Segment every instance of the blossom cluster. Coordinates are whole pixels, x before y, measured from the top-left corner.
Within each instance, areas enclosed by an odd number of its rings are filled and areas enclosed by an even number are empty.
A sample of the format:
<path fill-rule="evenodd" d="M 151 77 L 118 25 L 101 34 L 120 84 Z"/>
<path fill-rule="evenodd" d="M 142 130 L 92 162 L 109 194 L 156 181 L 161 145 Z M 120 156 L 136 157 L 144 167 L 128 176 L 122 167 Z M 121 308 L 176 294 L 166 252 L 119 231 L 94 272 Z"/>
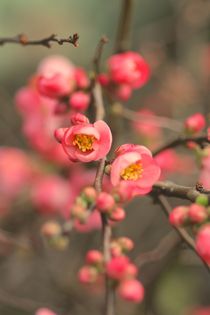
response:
<path fill-rule="evenodd" d="M 103 73 L 99 74 L 98 79 L 101 85 L 105 87 L 109 93 L 118 99 L 124 101 L 128 100 L 131 96 L 133 90 L 141 87 L 148 82 L 150 75 L 150 69 L 148 64 L 141 55 L 135 52 L 130 51 L 122 53 L 116 54 L 112 56 L 108 60 L 108 68 L 107 73 Z"/>
<path fill-rule="evenodd" d="M 171 213 L 170 212 L 169 220 L 171 224 L 178 227 L 181 226 L 191 226 L 195 234 L 196 249 L 198 253 L 207 264 L 210 264 L 210 208 L 208 205 L 208 197 L 204 195 L 200 195 L 202 196 L 197 197 L 196 202 L 191 204 L 190 206 L 181 206 L 175 207 Z"/>
<path fill-rule="evenodd" d="M 86 255 L 85 261 L 86 265 L 81 268 L 78 275 L 80 282 L 86 284 L 90 284 L 98 282 L 102 280 L 105 275 L 108 278 L 112 287 L 116 289 L 120 297 L 125 300 L 137 303 L 141 302 L 144 296 L 144 289 L 140 281 L 136 280 L 137 272 L 137 268 L 130 260 L 126 255 L 127 252 L 133 249 L 133 241 L 126 237 L 122 237 L 112 241 L 110 245 L 111 255 L 111 259 L 107 262 L 100 251 L 96 250 L 90 250 Z"/>

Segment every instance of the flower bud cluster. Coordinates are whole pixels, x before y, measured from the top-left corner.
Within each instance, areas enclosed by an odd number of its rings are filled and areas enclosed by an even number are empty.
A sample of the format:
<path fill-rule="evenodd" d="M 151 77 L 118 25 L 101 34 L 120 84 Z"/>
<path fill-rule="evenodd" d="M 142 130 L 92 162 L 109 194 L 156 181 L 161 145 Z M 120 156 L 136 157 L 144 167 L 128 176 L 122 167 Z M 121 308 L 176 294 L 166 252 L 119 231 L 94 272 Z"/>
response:
<path fill-rule="evenodd" d="M 118 99 L 124 101 L 128 100 L 131 96 L 133 90 L 141 87 L 146 84 L 149 79 L 150 75 L 150 70 L 149 66 L 142 56 L 135 52 L 129 51 L 121 53 L 111 56 L 108 60 L 108 69 L 107 73 L 103 73 L 98 76 L 98 80 L 101 85 L 108 90 L 108 92 Z"/>
<path fill-rule="evenodd" d="M 50 246 L 58 250 L 62 250 L 66 249 L 69 244 L 69 238 L 65 235 L 63 233 L 62 226 L 56 221 L 49 221 L 44 223 L 41 229 L 41 233 L 43 236 L 47 241 Z"/>
<path fill-rule="evenodd" d="M 195 232 L 195 239 L 196 249 L 198 253 L 204 261 L 208 264 L 210 264 L 210 208 L 208 205 L 208 197 L 204 195 L 200 195 L 196 200 L 196 203 L 194 203 L 189 206 L 179 206 L 173 209 L 169 217 L 170 224 L 177 226 L 177 227 L 190 224 Z"/>
<path fill-rule="evenodd" d="M 144 296 L 144 289 L 141 283 L 136 279 L 137 273 L 137 268 L 130 260 L 125 254 L 130 251 L 133 247 L 133 241 L 126 237 L 122 237 L 112 241 L 110 246 L 111 254 L 111 259 L 107 262 L 105 262 L 105 259 L 100 251 L 94 250 L 90 250 L 86 255 L 85 261 L 86 265 L 81 268 L 78 275 L 81 283 L 87 284 L 91 284 L 97 282 L 104 276 L 108 277 L 108 278 L 113 289 L 115 289 L 121 298 L 128 301 L 137 303 L 141 302 Z"/>
<path fill-rule="evenodd" d="M 69 106 L 72 110 L 79 111 L 84 111 L 88 108 L 91 99 L 90 95 L 89 90 L 90 81 L 87 74 L 84 69 L 79 67 L 75 67 L 71 64 L 67 60 L 56 57 L 52 57 L 43 61 L 38 70 L 38 73 L 36 79 L 37 84 L 37 88 L 39 92 L 42 96 L 48 97 L 58 102 L 56 113 L 61 113 L 66 110 L 67 110 Z"/>
<path fill-rule="evenodd" d="M 102 191 L 102 192 L 98 194 L 96 201 L 96 208 L 101 214 L 105 214 L 109 220 L 116 222 L 118 222 L 122 221 L 125 217 L 126 216 L 125 211 L 122 207 L 118 205 L 118 204 L 115 200 L 114 196 L 112 194 Z"/>

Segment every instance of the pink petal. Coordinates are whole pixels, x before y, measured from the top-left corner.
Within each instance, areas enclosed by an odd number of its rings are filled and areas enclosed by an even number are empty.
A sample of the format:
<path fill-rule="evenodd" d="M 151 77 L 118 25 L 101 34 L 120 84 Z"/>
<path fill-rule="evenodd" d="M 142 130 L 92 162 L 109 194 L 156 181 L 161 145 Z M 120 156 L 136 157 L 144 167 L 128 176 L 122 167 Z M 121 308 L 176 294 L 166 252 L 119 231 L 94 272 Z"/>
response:
<path fill-rule="evenodd" d="M 100 120 L 93 124 L 97 131 L 99 132 L 100 136 L 99 145 L 97 149 L 97 160 L 102 158 L 106 156 L 110 150 L 112 143 L 112 136 L 111 131 L 109 127 L 104 121 Z"/>

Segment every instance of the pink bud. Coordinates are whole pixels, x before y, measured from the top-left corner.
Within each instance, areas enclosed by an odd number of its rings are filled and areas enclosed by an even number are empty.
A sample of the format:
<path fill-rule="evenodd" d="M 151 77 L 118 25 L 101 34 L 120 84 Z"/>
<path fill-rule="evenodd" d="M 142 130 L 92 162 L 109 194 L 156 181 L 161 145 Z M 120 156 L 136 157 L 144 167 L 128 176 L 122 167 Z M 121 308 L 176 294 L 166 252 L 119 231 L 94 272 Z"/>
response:
<path fill-rule="evenodd" d="M 86 257 L 85 259 L 87 264 L 96 264 L 96 265 L 101 263 L 103 260 L 103 256 L 101 252 L 97 250 L 91 250 L 87 252 Z"/>
<path fill-rule="evenodd" d="M 37 310 L 35 314 L 36 315 L 55 315 L 57 314 L 47 308 L 41 308 Z"/>
<path fill-rule="evenodd" d="M 83 283 L 87 284 L 92 283 L 96 281 L 98 276 L 98 273 L 95 267 L 89 266 L 83 266 L 79 271 L 78 275 L 79 279 L 80 282 Z"/>
<path fill-rule="evenodd" d="M 119 222 L 125 219 L 126 214 L 123 208 L 119 207 L 116 207 L 111 213 L 109 217 L 110 220 L 114 221 Z"/>
<path fill-rule="evenodd" d="M 194 133 L 202 131 L 206 124 L 204 116 L 200 113 L 197 113 L 189 117 L 185 120 L 185 127 L 187 130 L 188 131 Z"/>
<path fill-rule="evenodd" d="M 80 113 L 76 113 L 72 115 L 71 116 L 71 121 L 72 125 L 76 125 L 85 124 L 89 123 L 89 119 L 87 117 Z"/>
<path fill-rule="evenodd" d="M 119 256 L 111 259 L 107 264 L 106 269 L 107 275 L 111 278 L 116 280 L 120 280 L 125 277 L 127 270 L 128 267 L 130 263 L 128 257 L 123 256 Z"/>
<path fill-rule="evenodd" d="M 62 142 L 62 139 L 65 133 L 68 128 L 58 128 L 60 129 L 56 129 L 54 132 L 54 136 L 56 140 L 60 143 Z"/>
<path fill-rule="evenodd" d="M 77 87 L 83 89 L 88 87 L 89 83 L 89 79 L 85 71 L 81 68 L 76 68 L 74 74 Z"/>
<path fill-rule="evenodd" d="M 112 195 L 108 193 L 104 192 L 100 192 L 98 196 L 96 201 L 96 205 L 97 209 L 101 212 L 108 213 L 112 210 L 115 205 L 115 201 Z"/>
<path fill-rule="evenodd" d="M 85 111 L 87 109 L 90 102 L 90 95 L 81 91 L 77 91 L 79 92 L 74 92 L 70 97 L 70 98 L 69 102 L 72 108 L 72 109 L 81 111 Z"/>
<path fill-rule="evenodd" d="M 126 101 L 131 97 L 132 91 L 131 87 L 129 85 L 123 84 L 124 85 L 119 85 L 115 92 L 116 97 L 120 100 L 125 101 Z"/>
<path fill-rule="evenodd" d="M 188 214 L 188 212 L 189 208 L 185 206 L 179 206 L 175 208 L 174 208 L 170 214 L 169 217 L 169 222 L 173 225 L 178 226 L 183 224 L 187 218 Z"/>
<path fill-rule="evenodd" d="M 99 83 L 103 86 L 107 86 L 109 83 L 109 78 L 107 74 L 103 73 L 102 73 L 98 75 L 97 79 Z"/>
<path fill-rule="evenodd" d="M 202 226 L 200 230 L 198 232 L 196 238 L 196 249 L 198 253 L 207 264 L 210 264 L 210 224 L 205 224 L 207 225 Z"/>
<path fill-rule="evenodd" d="M 126 280 L 121 283 L 118 289 L 118 292 L 121 298 L 125 299 L 125 300 L 133 302 L 138 303 L 142 301 L 144 297 L 144 289 L 142 285 L 138 280 L 133 279 L 131 280 Z"/>
<path fill-rule="evenodd" d="M 189 215 L 190 220 L 194 223 L 200 223 L 207 219 L 208 214 L 207 213 L 206 208 L 201 205 L 199 205 L 195 203 L 193 204 L 189 207 L 188 217 Z"/>

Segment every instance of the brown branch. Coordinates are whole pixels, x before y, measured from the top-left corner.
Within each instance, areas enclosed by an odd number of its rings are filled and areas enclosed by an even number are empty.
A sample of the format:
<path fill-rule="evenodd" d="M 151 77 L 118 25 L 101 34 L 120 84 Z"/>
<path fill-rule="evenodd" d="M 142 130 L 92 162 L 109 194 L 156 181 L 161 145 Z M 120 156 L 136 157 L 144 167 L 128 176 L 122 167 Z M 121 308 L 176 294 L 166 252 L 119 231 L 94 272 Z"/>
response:
<path fill-rule="evenodd" d="M 4 231 L 5 230 L 0 229 L 0 243 L 17 247 L 25 251 L 30 251 L 31 249 L 28 242 L 24 242 L 19 240 L 13 236 L 8 232 Z"/>
<path fill-rule="evenodd" d="M 155 116 L 153 117 L 143 114 L 137 112 L 124 107 L 119 103 L 115 103 L 112 108 L 115 114 L 119 115 L 125 118 L 135 122 L 143 122 L 145 125 L 146 123 L 163 128 L 168 129 L 175 132 L 180 132 L 182 129 L 183 124 L 177 120 L 166 117 L 160 116 Z"/>
<path fill-rule="evenodd" d="M 0 38 L 0 45 L 2 46 L 9 43 L 23 45 L 21 46 L 38 45 L 43 46 L 49 48 L 51 47 L 51 42 L 55 42 L 59 45 L 63 45 L 65 43 L 69 43 L 76 47 L 78 47 L 78 43 L 79 35 L 76 33 L 67 38 L 63 38 L 59 39 L 55 34 L 53 34 L 45 38 L 37 40 L 30 40 L 25 34 L 21 34 L 14 37 L 10 37 Z"/>
<path fill-rule="evenodd" d="M 163 151 L 168 150 L 166 149 L 174 148 L 180 146 L 186 145 L 188 141 L 189 142 L 192 142 L 190 141 L 197 143 L 197 144 L 202 146 L 208 143 L 210 143 L 210 140 L 207 139 L 207 135 L 191 136 L 187 136 L 183 135 L 171 140 L 167 143 L 163 145 L 153 152 L 154 157 L 156 155 L 157 155 Z"/>
<path fill-rule="evenodd" d="M 178 245 L 179 244 L 181 240 L 180 236 L 174 233 L 174 231 L 172 231 L 163 237 L 155 249 L 152 250 L 144 253 L 139 254 L 139 255 L 135 260 L 135 262 L 140 268 L 147 263 L 156 262 L 162 259 L 168 255 L 171 251 L 171 249 Z"/>
<path fill-rule="evenodd" d="M 110 248 L 111 239 L 112 235 L 112 230 L 107 218 L 106 214 L 101 214 L 102 228 L 102 239 L 103 253 L 105 262 L 109 261 L 111 257 Z M 93 88 L 93 96 L 96 109 L 96 120 L 104 119 L 105 112 L 101 87 L 96 81 Z M 114 315 L 114 293 L 110 284 L 110 279 L 106 276 L 105 301 L 104 315 Z M 101 159 L 98 166 L 94 183 L 95 188 L 98 193 L 102 191 L 102 184 L 104 173 L 106 161 L 106 157 Z M 98 56 L 97 63 L 101 56 L 101 51 Z"/>
<path fill-rule="evenodd" d="M 122 5 L 120 18 L 118 28 L 116 40 L 115 49 L 114 49 L 117 53 L 125 51 L 128 49 L 128 45 L 130 32 L 132 16 L 133 2 L 133 0 L 122 0 Z"/>
<path fill-rule="evenodd" d="M 153 186 L 152 192 L 151 193 L 152 195 L 156 195 L 161 194 L 170 197 L 174 197 L 191 201 L 191 202 L 195 202 L 196 198 L 201 195 L 205 193 L 209 200 L 210 202 L 210 195 L 209 191 L 205 191 L 205 189 L 202 193 L 195 188 L 186 186 L 178 185 L 172 182 L 167 182 L 157 181 Z"/>
<path fill-rule="evenodd" d="M 206 268 L 209 273 L 210 271 L 210 266 L 203 260 L 201 256 L 197 253 L 195 244 L 194 240 L 183 227 L 173 226 L 174 228 L 178 233 L 181 237 L 184 242 L 190 247 L 201 260 Z M 158 201 L 162 207 L 163 210 L 168 217 L 169 215 L 172 210 L 172 208 L 166 197 L 160 194 L 161 195 L 156 196 Z"/>
<path fill-rule="evenodd" d="M 96 48 L 95 55 L 93 59 L 93 63 L 95 68 L 95 71 L 97 74 L 100 73 L 100 66 L 101 58 L 103 51 L 104 46 L 109 40 L 106 36 L 102 36 Z"/>

